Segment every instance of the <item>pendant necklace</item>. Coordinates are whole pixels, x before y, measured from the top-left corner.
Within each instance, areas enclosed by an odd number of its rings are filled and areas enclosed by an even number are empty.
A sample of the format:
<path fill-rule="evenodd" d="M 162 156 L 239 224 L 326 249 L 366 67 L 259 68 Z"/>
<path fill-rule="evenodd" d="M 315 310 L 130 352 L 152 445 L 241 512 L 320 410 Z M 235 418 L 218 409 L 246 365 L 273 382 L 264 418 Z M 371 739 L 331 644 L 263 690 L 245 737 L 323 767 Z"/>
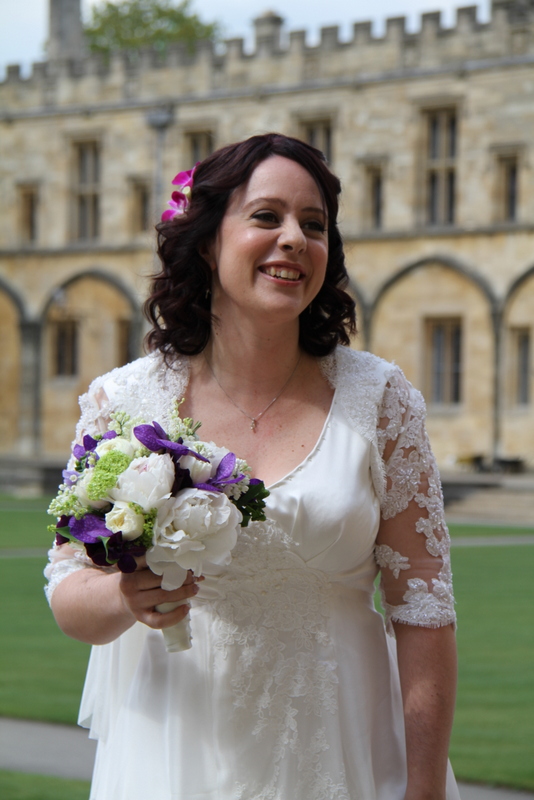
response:
<path fill-rule="evenodd" d="M 250 428 L 255 433 L 257 424 L 260 419 L 279 398 L 287 387 L 296 372 L 301 360 L 301 353 L 299 357 L 290 375 L 278 393 L 259 414 L 253 417 L 240 407 L 224 388 L 219 381 L 210 363 L 205 355 L 204 356 L 207 365 L 216 382 L 226 396 L 235 407 L 245 416 L 251 421 Z"/>

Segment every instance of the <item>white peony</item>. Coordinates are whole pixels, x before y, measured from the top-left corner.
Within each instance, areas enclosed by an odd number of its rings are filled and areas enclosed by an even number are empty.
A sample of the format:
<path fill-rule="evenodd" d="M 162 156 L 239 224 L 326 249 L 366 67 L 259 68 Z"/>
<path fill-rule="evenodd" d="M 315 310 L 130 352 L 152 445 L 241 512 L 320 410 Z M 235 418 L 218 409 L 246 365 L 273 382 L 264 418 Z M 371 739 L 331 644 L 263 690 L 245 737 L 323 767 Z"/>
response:
<path fill-rule="evenodd" d="M 109 495 L 114 503 L 121 501 L 125 504 L 134 502 L 141 506 L 146 513 L 154 508 L 159 510 L 166 508 L 166 502 L 170 497 L 175 475 L 174 465 L 170 455 L 166 454 L 161 455 L 153 453 L 151 455 L 134 459 L 125 471 L 118 476 L 116 487 L 109 491 Z"/>
<path fill-rule="evenodd" d="M 220 565 L 229 563 L 232 550 L 236 543 L 239 526 L 242 519 L 241 513 L 223 493 L 192 489 L 185 489 L 180 492 L 169 511 L 168 524 L 164 527 L 156 526 L 154 530 L 154 546 L 147 551 L 146 557 L 148 565 L 153 572 L 163 576 L 161 587 L 166 590 L 173 590 L 182 585 L 188 570 L 192 570 L 196 576 L 201 575 L 203 563 L 207 562 Z"/>
<path fill-rule="evenodd" d="M 144 516 L 136 513 L 128 504 L 121 501 L 117 501 L 112 510 L 105 515 L 106 528 L 114 533 L 122 532 L 122 538 L 125 540 L 133 540 L 140 536 L 143 532 L 144 520 Z"/>
<path fill-rule="evenodd" d="M 114 451 L 118 451 L 123 453 L 132 459 L 134 455 L 134 446 L 127 440 L 120 437 L 114 437 L 116 438 L 103 440 L 96 446 L 95 451 L 98 456 L 101 457 L 107 453 Z"/>

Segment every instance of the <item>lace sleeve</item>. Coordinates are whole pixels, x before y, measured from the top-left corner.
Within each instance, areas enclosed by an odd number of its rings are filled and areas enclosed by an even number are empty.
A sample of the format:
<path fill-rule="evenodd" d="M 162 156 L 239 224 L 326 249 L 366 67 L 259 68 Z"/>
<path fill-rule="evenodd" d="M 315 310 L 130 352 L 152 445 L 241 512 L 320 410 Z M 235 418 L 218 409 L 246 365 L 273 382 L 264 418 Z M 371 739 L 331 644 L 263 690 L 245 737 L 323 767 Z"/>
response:
<path fill-rule="evenodd" d="M 61 581 L 74 572 L 87 568 L 101 569 L 105 571 L 113 571 L 113 568 L 104 568 L 96 567 L 83 549 L 79 549 L 69 544 L 58 545 L 54 543 L 48 554 L 49 561 L 44 571 L 44 575 L 48 582 L 44 589 L 49 605 L 55 590 Z M 85 433 L 93 434 L 107 431 L 107 410 L 109 404 L 105 393 L 98 380 L 91 385 L 88 392 L 79 399 L 82 413 L 76 429 L 76 435 L 75 442 L 81 443 Z M 72 455 L 66 468 L 71 470 L 74 466 Z"/>
<path fill-rule="evenodd" d="M 440 479 L 434 457 L 431 451 L 425 427 L 425 405 L 421 394 L 410 385 L 399 369 L 391 375 L 385 390 L 378 427 L 378 446 L 385 463 L 386 491 L 382 506 L 382 517 L 375 550 L 375 558 L 381 570 L 381 588 L 388 629 L 392 633 L 391 621 L 426 627 L 439 627 L 455 622 L 454 603 L 449 553 L 450 541 L 445 521 Z"/>

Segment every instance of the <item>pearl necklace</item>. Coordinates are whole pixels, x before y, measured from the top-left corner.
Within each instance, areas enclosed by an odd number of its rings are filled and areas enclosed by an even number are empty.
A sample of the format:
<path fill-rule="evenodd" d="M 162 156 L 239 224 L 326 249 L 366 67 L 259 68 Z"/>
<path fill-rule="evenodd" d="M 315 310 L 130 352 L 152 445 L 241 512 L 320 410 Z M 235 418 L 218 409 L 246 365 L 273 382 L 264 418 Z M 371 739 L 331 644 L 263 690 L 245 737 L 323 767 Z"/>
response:
<path fill-rule="evenodd" d="M 251 421 L 250 429 L 255 433 L 257 424 L 260 419 L 279 398 L 287 387 L 296 372 L 301 360 L 301 353 L 290 375 L 278 393 L 259 414 L 252 416 L 242 409 L 228 393 L 221 384 L 205 354 L 204 357 L 207 365 L 216 382 L 220 388 L 233 405 L 245 416 Z"/>

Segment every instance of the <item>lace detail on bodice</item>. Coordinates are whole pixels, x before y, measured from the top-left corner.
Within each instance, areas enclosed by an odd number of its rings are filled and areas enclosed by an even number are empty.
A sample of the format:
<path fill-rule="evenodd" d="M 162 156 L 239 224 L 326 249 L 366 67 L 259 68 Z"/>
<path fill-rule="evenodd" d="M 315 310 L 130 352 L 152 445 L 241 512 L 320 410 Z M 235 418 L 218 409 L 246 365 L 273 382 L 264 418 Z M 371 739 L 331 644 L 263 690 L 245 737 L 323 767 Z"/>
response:
<path fill-rule="evenodd" d="M 290 755 L 298 761 L 298 783 L 295 796 L 318 800 L 349 800 L 343 775 L 327 770 L 329 745 L 322 721 L 324 715 L 337 713 L 337 667 L 328 630 L 330 611 L 331 585 L 325 572 L 308 568 L 296 553 L 288 548 L 288 538 L 282 529 L 269 519 L 266 523 L 253 523 L 241 532 L 230 566 L 216 580 L 217 600 L 211 602 L 212 615 L 216 621 L 218 658 L 224 661 L 232 657 L 232 649 L 237 646 L 232 664 L 232 684 L 234 714 L 238 725 L 240 714 L 245 719 L 256 719 L 251 732 L 260 747 L 264 738 L 272 750 L 272 774 L 268 786 L 242 786 L 238 797 L 248 800 L 267 800 L 274 797 L 284 800 L 277 787 L 284 760 Z"/>
<path fill-rule="evenodd" d="M 380 567 L 389 567 L 391 578 L 382 573 L 383 600 L 388 622 L 395 621 L 416 625 L 438 627 L 455 621 L 449 551 L 450 541 L 445 521 L 440 479 L 425 429 L 425 405 L 422 397 L 407 381 L 400 370 L 396 370 L 389 378 L 384 394 L 380 416 L 381 422 L 377 432 L 380 453 L 385 459 L 386 491 L 382 506 L 382 522 L 374 555 Z M 414 533 L 424 534 L 424 538 L 416 537 Z"/>

